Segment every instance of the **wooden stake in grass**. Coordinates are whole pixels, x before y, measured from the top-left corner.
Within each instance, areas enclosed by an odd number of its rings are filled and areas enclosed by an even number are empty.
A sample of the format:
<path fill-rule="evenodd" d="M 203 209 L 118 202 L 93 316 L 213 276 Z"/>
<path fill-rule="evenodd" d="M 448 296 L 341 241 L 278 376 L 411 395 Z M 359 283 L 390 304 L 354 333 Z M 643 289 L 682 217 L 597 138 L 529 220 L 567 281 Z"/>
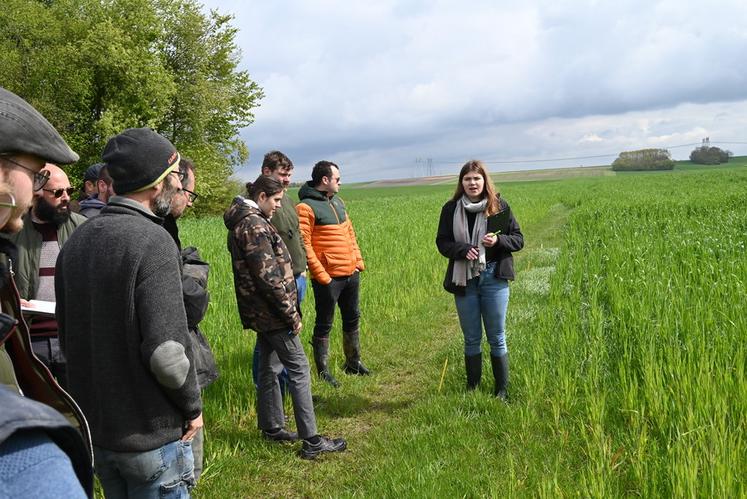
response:
<path fill-rule="evenodd" d="M 445 360 L 442 372 L 438 389 L 439 394 L 440 393 L 442 388 L 445 376 L 448 363 L 448 356 Z"/>

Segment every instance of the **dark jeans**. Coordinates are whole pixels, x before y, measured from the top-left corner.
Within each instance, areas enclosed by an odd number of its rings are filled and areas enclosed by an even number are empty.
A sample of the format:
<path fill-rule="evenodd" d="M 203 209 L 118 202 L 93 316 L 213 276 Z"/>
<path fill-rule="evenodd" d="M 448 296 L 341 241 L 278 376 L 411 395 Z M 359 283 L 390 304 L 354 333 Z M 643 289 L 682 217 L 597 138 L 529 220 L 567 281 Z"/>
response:
<path fill-rule="evenodd" d="M 360 273 L 356 271 L 352 275 L 345 277 L 333 277 L 331 283 L 324 285 L 312 279 L 312 287 L 314 292 L 316 313 L 314 332 L 314 337 L 328 337 L 333 325 L 335 305 L 339 306 L 342 319 L 342 328 L 344 332 L 352 332 L 358 330 L 360 313 L 359 306 L 359 279 Z"/>
<path fill-rule="evenodd" d="M 289 377 L 289 391 L 292 400 L 297 430 L 300 438 L 304 439 L 316 436 L 317 430 L 310 386 L 310 370 L 308 361 L 298 336 L 287 332 L 277 332 L 273 333 L 258 333 L 257 336 L 260 353 L 259 376 L 259 385 L 257 397 L 258 409 L 258 425 L 261 430 L 267 431 L 286 426 L 278 376 L 282 368 L 286 367 Z"/>
<path fill-rule="evenodd" d="M 58 337 L 32 337 L 31 339 L 33 352 L 47 367 L 63 389 L 67 389 L 66 368 L 66 360 L 60 348 Z"/>

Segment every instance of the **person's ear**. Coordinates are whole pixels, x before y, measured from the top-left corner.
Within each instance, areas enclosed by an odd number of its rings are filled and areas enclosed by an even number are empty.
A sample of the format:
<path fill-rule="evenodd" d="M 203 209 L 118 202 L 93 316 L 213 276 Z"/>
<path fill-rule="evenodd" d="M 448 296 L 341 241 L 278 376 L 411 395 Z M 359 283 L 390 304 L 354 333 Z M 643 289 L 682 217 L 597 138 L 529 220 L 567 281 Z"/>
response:
<path fill-rule="evenodd" d="M 267 197 L 266 193 L 262 192 L 261 191 L 258 195 L 258 197 L 257 201 L 262 203 L 266 202 L 267 198 Z"/>

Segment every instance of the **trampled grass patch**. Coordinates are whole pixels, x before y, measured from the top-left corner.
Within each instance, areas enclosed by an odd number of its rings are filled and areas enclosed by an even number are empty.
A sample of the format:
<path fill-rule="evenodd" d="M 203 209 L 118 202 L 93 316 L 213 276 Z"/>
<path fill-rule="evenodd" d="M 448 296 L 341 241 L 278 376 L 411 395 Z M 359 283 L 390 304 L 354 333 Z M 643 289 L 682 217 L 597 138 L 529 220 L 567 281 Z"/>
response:
<path fill-rule="evenodd" d="M 363 360 L 376 372 L 370 379 L 343 375 L 339 323 L 332 331 L 331 361 L 343 386 L 335 391 L 314 379 L 312 387 L 321 431 L 348 438 L 349 451 L 314 462 L 300 461 L 293 448 L 263 442 L 256 428 L 255 392 L 249 375 L 255 333 L 242 330 L 237 315 L 224 228 L 220 218 L 188 220 L 182 230 L 183 242 L 198 246 L 212 266 L 210 310 L 203 327 L 215 350 L 223 374 L 205 395 L 207 470 L 195 494 L 201 497 L 310 496 L 424 497 L 530 495 L 641 496 L 736 496 L 745 495 L 747 396 L 744 342 L 747 220 L 743 193 L 747 192 L 747 171 L 737 167 L 538 182 L 517 182 L 501 186 L 524 230 L 527 246 L 516 257 L 518 276 L 511 292 L 507 330 L 511 362 L 511 405 L 493 399 L 488 360 L 484 361 L 482 386 L 478 392 L 466 394 L 461 339 L 452 297 L 440 288 L 447 261 L 436 252 L 434 240 L 440 209 L 454 185 L 398 188 L 343 189 L 368 268 L 362 277 L 361 299 Z M 304 338 L 309 339 L 313 325 L 313 295 L 304 304 Z"/>

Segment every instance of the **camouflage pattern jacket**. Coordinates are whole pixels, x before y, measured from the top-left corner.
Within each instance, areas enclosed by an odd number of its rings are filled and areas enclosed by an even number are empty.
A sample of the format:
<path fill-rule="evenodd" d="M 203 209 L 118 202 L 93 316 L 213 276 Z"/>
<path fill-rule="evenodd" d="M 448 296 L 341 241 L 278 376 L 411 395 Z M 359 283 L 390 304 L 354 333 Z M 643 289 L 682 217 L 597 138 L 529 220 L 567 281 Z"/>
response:
<path fill-rule="evenodd" d="M 223 216 L 228 231 L 227 248 L 231 255 L 235 289 L 240 317 L 244 328 L 252 329 L 258 332 L 267 332 L 288 331 L 296 329 L 301 321 L 296 288 L 289 251 L 274 227 L 253 201 L 237 196 Z"/>

